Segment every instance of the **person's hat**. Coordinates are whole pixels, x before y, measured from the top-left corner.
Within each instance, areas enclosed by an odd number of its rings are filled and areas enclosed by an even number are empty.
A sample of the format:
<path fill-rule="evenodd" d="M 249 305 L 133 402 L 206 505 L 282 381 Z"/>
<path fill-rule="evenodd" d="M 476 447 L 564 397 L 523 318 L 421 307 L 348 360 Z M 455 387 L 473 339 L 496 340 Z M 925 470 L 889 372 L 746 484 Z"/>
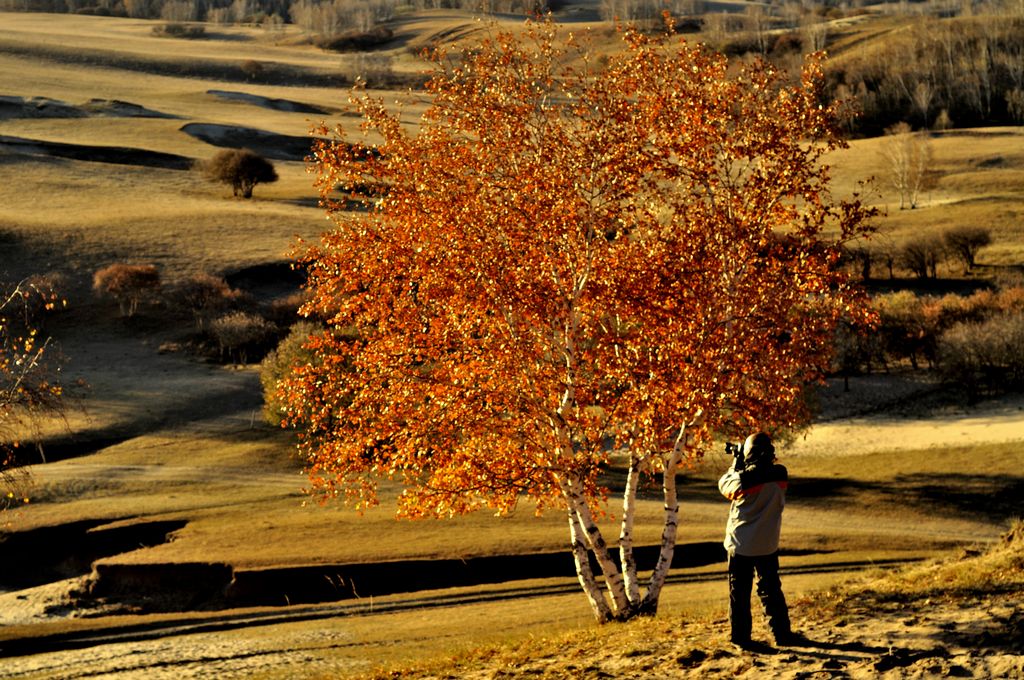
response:
<path fill-rule="evenodd" d="M 770 436 L 763 432 L 750 435 L 744 442 L 744 459 L 747 464 L 754 463 L 760 460 L 765 459 L 772 460 L 774 457 L 775 450 Z"/>

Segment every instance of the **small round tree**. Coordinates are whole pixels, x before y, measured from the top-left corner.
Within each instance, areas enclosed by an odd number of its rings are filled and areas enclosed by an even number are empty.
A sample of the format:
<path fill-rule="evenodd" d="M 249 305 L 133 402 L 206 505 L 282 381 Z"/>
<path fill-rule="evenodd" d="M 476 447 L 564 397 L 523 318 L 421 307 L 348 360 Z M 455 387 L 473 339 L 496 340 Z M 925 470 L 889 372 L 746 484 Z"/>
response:
<path fill-rule="evenodd" d="M 93 278 L 93 289 L 99 296 L 110 296 L 118 302 L 122 316 L 130 318 L 134 315 L 140 302 L 156 292 L 160 287 L 161 283 L 159 271 L 154 265 L 135 265 L 116 263 L 96 271 Z"/>
<path fill-rule="evenodd" d="M 199 167 L 204 177 L 211 181 L 232 185 L 234 197 L 240 195 L 244 198 L 251 198 L 255 186 L 260 183 L 271 183 L 278 180 L 278 176 L 272 163 L 262 156 L 248 149 L 227 149 L 219 152 L 207 161 L 200 162 Z"/>

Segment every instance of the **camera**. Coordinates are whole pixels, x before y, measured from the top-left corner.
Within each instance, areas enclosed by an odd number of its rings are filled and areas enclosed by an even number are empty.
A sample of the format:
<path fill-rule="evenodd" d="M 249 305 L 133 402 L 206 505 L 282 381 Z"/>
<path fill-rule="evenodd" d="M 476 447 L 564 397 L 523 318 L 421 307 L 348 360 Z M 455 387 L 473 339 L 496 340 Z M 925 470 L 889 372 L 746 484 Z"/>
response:
<path fill-rule="evenodd" d="M 725 448 L 726 453 L 734 457 L 735 461 L 734 465 L 734 469 L 741 470 L 745 467 L 744 459 L 743 444 L 737 444 L 726 441 Z"/>

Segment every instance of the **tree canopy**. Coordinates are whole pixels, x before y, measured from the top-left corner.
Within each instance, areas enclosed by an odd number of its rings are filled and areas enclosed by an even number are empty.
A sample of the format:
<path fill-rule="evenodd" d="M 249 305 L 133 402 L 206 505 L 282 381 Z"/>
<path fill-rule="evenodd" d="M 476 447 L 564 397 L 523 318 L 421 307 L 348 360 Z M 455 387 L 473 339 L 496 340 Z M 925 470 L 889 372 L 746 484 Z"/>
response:
<path fill-rule="evenodd" d="M 227 149 L 219 152 L 210 159 L 199 164 L 200 170 L 208 180 L 231 185 L 235 196 L 241 196 L 246 199 L 251 198 L 255 186 L 260 183 L 270 183 L 278 181 L 278 175 L 272 163 L 262 156 L 248 149 Z"/>
<path fill-rule="evenodd" d="M 804 423 L 803 388 L 827 371 L 833 330 L 842 317 L 856 324 L 868 318 L 864 297 L 838 265 L 840 242 L 865 233 L 870 212 L 857 202 L 832 199 L 824 154 L 843 144 L 837 135 L 839 108 L 822 104 L 820 59 L 812 56 L 795 84 L 762 61 L 731 67 L 726 58 L 675 36 L 652 37 L 624 29 L 622 51 L 606 59 L 593 58 L 587 41 L 548 21 L 528 23 L 521 34 L 500 31 L 456 55 L 437 50 L 428 108 L 416 130 L 408 130 L 382 100 L 355 93 L 367 139 L 350 144 L 340 126 L 333 141 L 315 145 L 314 161 L 323 202 L 336 225 L 317 245 L 299 244 L 298 262 L 308 270 L 311 298 L 302 311 L 328 323 L 307 342 L 317 359 L 297 368 L 280 388 L 316 488 L 327 496 L 345 495 L 359 507 L 374 504 L 381 479 L 404 484 L 396 511 L 403 517 L 448 516 L 483 508 L 506 514 L 522 503 L 566 511 L 577 572 L 598 620 L 621 619 L 654 610 L 674 550 L 678 509 L 675 480 L 679 467 L 704 455 L 717 437 Z M 665 507 L 660 557 L 643 595 L 633 554 L 633 527 L 639 478 L 646 473 L 660 474 Z M 596 520 L 609 493 L 602 474 L 614 463 L 627 469 L 618 542 L 622 568 L 616 565 Z M 346 190 L 361 191 L 367 210 L 348 211 Z M 606 594 L 590 569 L 589 551 L 605 575 Z"/>

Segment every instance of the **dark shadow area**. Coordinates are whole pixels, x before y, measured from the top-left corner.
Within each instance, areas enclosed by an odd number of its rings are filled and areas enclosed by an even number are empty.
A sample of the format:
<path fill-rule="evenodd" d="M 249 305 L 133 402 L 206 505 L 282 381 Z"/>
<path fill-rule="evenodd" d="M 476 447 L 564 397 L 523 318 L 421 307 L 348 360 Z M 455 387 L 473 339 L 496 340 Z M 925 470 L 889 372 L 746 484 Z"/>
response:
<path fill-rule="evenodd" d="M 299 207 L 308 208 L 320 208 L 320 199 L 316 197 L 309 197 L 307 198 L 302 198 L 288 199 L 279 202 Z"/>
<path fill-rule="evenodd" d="M 0 136 L 0 152 L 34 156 L 39 155 L 52 156 L 74 160 L 102 163 L 141 166 L 177 170 L 189 170 L 193 165 L 193 159 L 180 155 L 134 148 L 57 143 L 9 136 Z"/>
<path fill-rule="evenodd" d="M 125 101 L 94 98 L 80 105 L 74 105 L 45 97 L 36 97 L 24 98 L 17 96 L 0 96 L 0 120 L 14 118 L 26 119 L 49 118 L 70 119 L 92 117 L 122 117 L 176 119 L 180 116 L 164 113 Z"/>
<path fill-rule="evenodd" d="M 95 578 L 89 595 L 105 598 L 151 611 L 187 611 L 194 608 L 217 609 L 256 606 L 282 606 L 323 602 L 536 579 L 559 578 L 574 579 L 576 575 L 573 557 L 568 551 L 545 553 L 475 557 L 461 559 L 422 559 L 371 563 L 232 570 L 230 566 L 222 564 L 132 564 L 102 563 L 95 565 Z M 724 549 L 718 541 L 678 545 L 672 565 L 674 569 L 685 569 L 725 562 Z M 652 569 L 658 557 L 659 546 L 641 546 L 635 550 L 641 572 Z"/>
<path fill-rule="evenodd" d="M 313 138 L 308 136 L 293 136 L 278 134 L 252 128 L 226 125 L 199 123 L 190 123 L 182 126 L 181 131 L 211 145 L 223 148 L 247 148 L 270 159 L 282 161 L 303 161 L 310 154 Z"/>
<path fill-rule="evenodd" d="M 886 489 L 884 485 L 852 479 L 835 477 L 806 477 L 802 476 L 797 479 L 791 479 L 787 489 L 787 500 L 816 501 L 826 500 L 830 501 L 839 498 L 847 498 L 867 492 L 875 492 Z"/>
<path fill-rule="evenodd" d="M 911 476 L 896 477 L 894 493 L 903 499 L 909 499 L 922 506 L 940 508 L 955 515 L 978 514 L 998 522 L 1021 514 L 1021 496 L 1024 494 L 1024 479 L 1004 476 L 930 473 Z"/>
<path fill-rule="evenodd" d="M 981 616 L 955 629 L 942 632 L 939 636 L 941 642 L 967 648 L 980 649 L 992 649 L 1017 654 L 1024 654 L 1024 612 L 1017 610 L 1004 617 L 997 616 L 993 618 Z"/>
<path fill-rule="evenodd" d="M 864 283 L 865 288 L 873 296 L 881 294 L 905 291 L 910 291 L 920 296 L 926 295 L 937 296 L 952 294 L 967 296 L 983 290 L 991 290 L 996 287 L 992 281 L 984 279 L 944 278 L 913 279 L 873 279 Z"/>
<path fill-rule="evenodd" d="M 133 421 L 126 421 L 107 426 L 82 429 L 47 438 L 30 446 L 26 459 L 19 464 L 29 465 L 46 462 L 53 462 L 89 455 L 161 428 L 225 413 L 251 411 L 261 408 L 263 404 L 262 396 L 256 388 L 258 377 L 254 376 L 237 385 L 204 392 L 201 400 L 186 394 L 181 395 L 181 400 L 173 404 L 167 404 L 149 418 L 143 417 Z M 245 436 L 267 438 L 267 430 L 249 428 Z M 277 429 L 271 429 L 274 436 L 279 434 Z"/>
<path fill-rule="evenodd" d="M 140 548 L 155 546 L 166 542 L 171 533 L 184 527 L 188 522 L 181 520 L 142 522 L 109 528 L 110 520 L 84 520 L 78 522 L 14 533 L 0 533 L 0 562 L 3 566 L 0 576 L 0 587 L 7 589 L 23 589 L 90 573 L 94 561 Z"/>
<path fill-rule="evenodd" d="M 832 672 L 841 673 L 850 664 L 862 664 L 872 657 L 876 658 L 876 664 L 888 664 L 882 660 L 888 657 L 903 659 L 907 652 L 902 649 L 869 645 L 861 642 L 825 641 L 799 637 L 803 638 L 798 642 L 779 647 L 780 651 L 800 658 L 802 664 L 818 666 L 825 673 Z M 837 677 L 846 677 L 845 674 Z"/>
<path fill-rule="evenodd" d="M 790 481 L 787 495 L 790 502 L 799 501 L 809 505 L 832 504 L 837 499 L 857 498 L 906 507 L 916 507 L 933 514 L 955 517 L 972 516 L 998 523 L 1020 514 L 1020 499 L 1024 491 L 1024 477 L 1008 477 L 1004 475 L 989 475 L 946 473 L 923 473 L 916 475 L 900 475 L 891 480 L 871 482 L 835 477 L 801 477 Z"/>
<path fill-rule="evenodd" d="M 324 115 L 333 113 L 332 111 L 319 106 L 280 98 L 272 98 L 235 91 L 230 91 L 211 89 L 206 93 L 223 100 L 234 101 L 279 111 Z"/>
<path fill-rule="evenodd" d="M 31 464 L 35 462 L 46 463 L 89 455 L 132 439 L 135 435 L 127 433 L 123 426 L 113 426 L 104 428 L 96 428 L 89 430 L 82 430 L 47 439 L 35 445 L 38 455 L 38 460 L 34 461 L 29 460 L 26 464 Z"/>
<path fill-rule="evenodd" d="M 207 609 L 306 604 L 549 578 L 576 579 L 573 556 L 567 551 L 545 553 L 476 557 L 461 559 L 433 559 L 392 561 L 375 563 L 231 570 L 227 565 L 213 564 L 192 565 L 162 564 L 140 565 L 98 564 L 95 569 L 96 579 L 90 595 L 131 603 L 148 611 L 186 611 L 196 606 Z M 678 545 L 672 564 L 674 571 L 725 563 L 724 549 L 718 541 Z M 649 571 L 655 566 L 660 548 L 656 546 L 641 546 L 635 550 L 640 572 Z M 721 579 L 720 573 L 693 575 L 676 571 L 670 581 Z M 785 556 L 818 554 L 810 550 L 782 551 Z M 851 564 L 827 566 L 847 570 Z M 592 559 L 591 568 L 599 572 L 597 563 Z M 612 558 L 618 562 L 616 550 Z"/>
<path fill-rule="evenodd" d="M 258 288 L 269 286 L 287 285 L 296 287 L 304 284 L 305 278 L 301 270 L 293 268 L 290 261 L 275 261 L 249 266 L 238 270 L 226 273 L 224 277 L 226 282 L 232 287 L 248 291 Z"/>

